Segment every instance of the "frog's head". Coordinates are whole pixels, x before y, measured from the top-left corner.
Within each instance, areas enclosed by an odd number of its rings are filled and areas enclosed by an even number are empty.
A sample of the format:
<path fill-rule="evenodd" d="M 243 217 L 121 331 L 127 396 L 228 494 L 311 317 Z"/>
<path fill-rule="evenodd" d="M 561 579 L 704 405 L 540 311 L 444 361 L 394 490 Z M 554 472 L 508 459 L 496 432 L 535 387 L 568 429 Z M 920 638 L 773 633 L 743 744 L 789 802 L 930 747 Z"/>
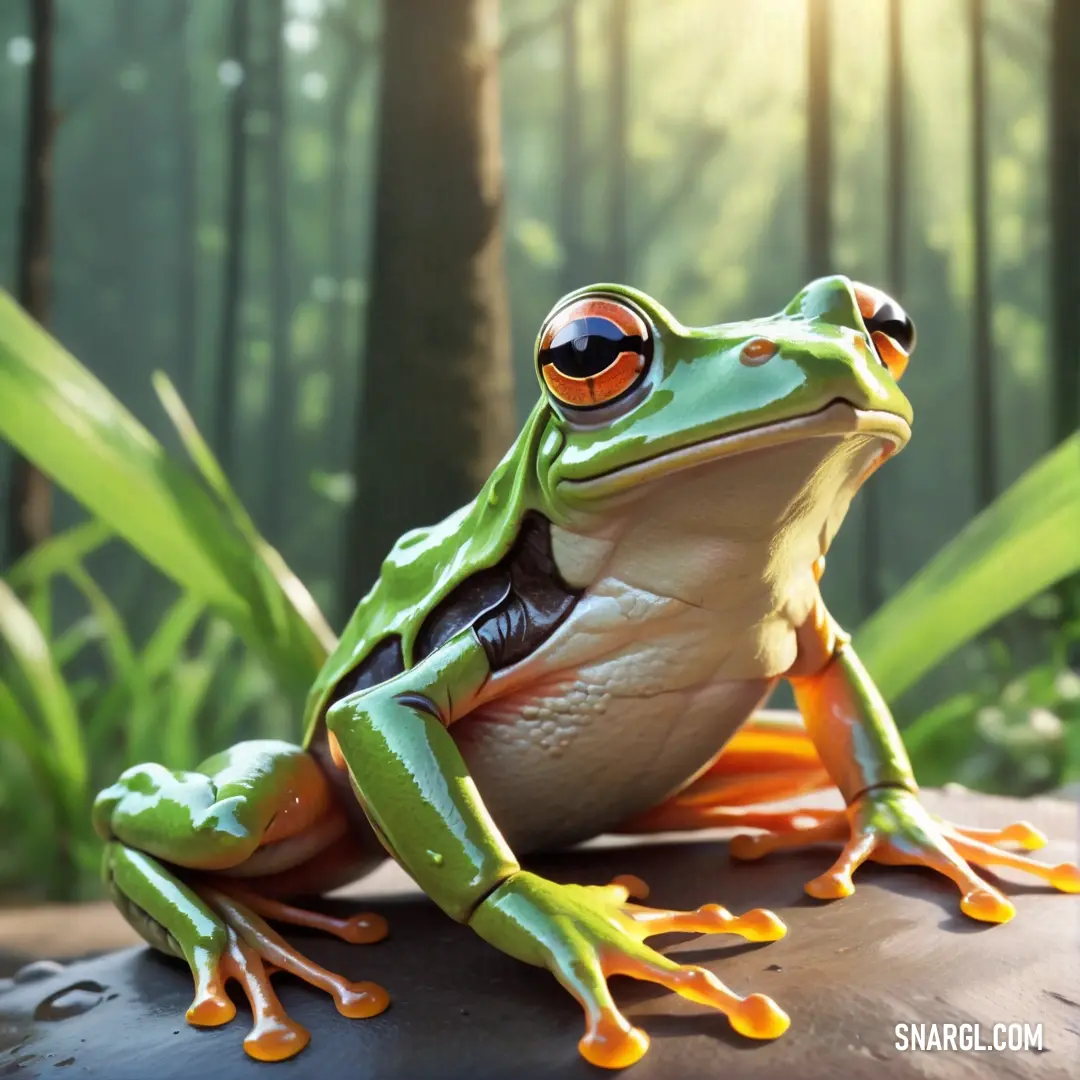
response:
<path fill-rule="evenodd" d="M 666 492 L 692 473 L 721 475 L 723 485 L 697 489 L 692 497 L 716 502 L 721 490 L 727 502 L 767 483 L 778 519 L 796 502 L 816 501 L 829 521 L 829 540 L 858 485 L 881 461 L 904 446 L 910 435 L 912 408 L 897 384 L 914 343 L 914 326 L 897 303 L 878 290 L 835 276 L 813 281 L 780 313 L 754 320 L 696 328 L 685 327 L 652 298 L 624 286 L 599 285 L 573 292 L 558 303 L 541 328 L 536 345 L 537 372 L 551 413 L 540 457 L 541 480 L 555 509 L 592 515 L 646 492 Z M 754 468 L 738 468 L 753 457 Z"/>

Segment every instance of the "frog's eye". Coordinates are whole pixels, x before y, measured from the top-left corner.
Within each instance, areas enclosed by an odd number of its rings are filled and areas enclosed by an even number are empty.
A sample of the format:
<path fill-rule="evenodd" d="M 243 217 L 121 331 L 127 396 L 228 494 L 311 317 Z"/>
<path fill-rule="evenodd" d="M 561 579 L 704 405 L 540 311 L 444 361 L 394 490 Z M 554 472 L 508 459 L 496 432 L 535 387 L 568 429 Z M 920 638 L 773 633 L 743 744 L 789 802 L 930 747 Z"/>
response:
<path fill-rule="evenodd" d="M 910 354 L 914 350 L 916 339 L 914 323 L 898 303 L 882 291 L 862 284 L 856 284 L 854 289 L 856 300 L 866 328 L 881 360 L 895 379 L 899 380 L 906 368 Z"/>
<path fill-rule="evenodd" d="M 652 357 L 652 341 L 647 323 L 634 309 L 616 299 L 605 297 L 587 297 L 573 301 L 552 316 L 542 332 L 538 352 L 538 364 L 544 383 L 552 395 L 562 404 L 574 408 L 589 408 L 609 403 L 625 394 L 640 382 Z"/>

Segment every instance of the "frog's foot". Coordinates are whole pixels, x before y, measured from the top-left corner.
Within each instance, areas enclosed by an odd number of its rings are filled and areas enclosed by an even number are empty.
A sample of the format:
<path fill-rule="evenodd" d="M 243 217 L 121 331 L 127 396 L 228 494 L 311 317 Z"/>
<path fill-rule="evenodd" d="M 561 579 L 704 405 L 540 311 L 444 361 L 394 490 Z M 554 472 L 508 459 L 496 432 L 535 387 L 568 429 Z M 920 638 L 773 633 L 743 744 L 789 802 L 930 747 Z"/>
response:
<path fill-rule="evenodd" d="M 771 999 L 759 993 L 740 998 L 703 967 L 679 964 L 644 944 L 648 937 L 669 932 L 736 933 L 751 941 L 771 941 L 783 936 L 786 928 L 774 914 L 758 909 L 737 917 L 715 904 L 689 911 L 655 909 L 628 902 L 632 892 L 640 898 L 644 886 L 635 878 L 618 879 L 607 886 L 559 885 L 522 871 L 503 882 L 476 911 L 469 922 L 481 936 L 504 951 L 527 962 L 548 968 L 581 1005 L 586 1015 L 586 1033 L 579 1043 L 580 1052 L 592 1065 L 621 1069 L 641 1059 L 649 1045 L 648 1036 L 625 1018 L 613 1000 L 606 980 L 616 974 L 660 984 L 688 999 L 724 1012 L 737 1032 L 752 1038 L 766 1039 L 780 1036 L 789 1026 L 789 1018 Z"/>
<path fill-rule="evenodd" d="M 350 1018 L 367 1018 L 381 1013 L 389 1003 L 388 995 L 382 987 L 370 982 L 351 982 L 313 962 L 289 944 L 250 907 L 216 883 L 197 885 L 197 891 L 214 910 L 237 939 L 246 947 L 247 953 L 269 963 L 274 969 L 289 972 L 329 994 L 333 999 L 339 1013 Z M 337 924 L 335 932 L 346 940 L 354 940 L 358 927 L 349 920 L 335 920 L 273 901 L 257 898 L 257 905 L 271 917 L 286 917 L 286 921 L 326 929 L 326 921 Z M 381 926 L 382 932 L 370 940 L 376 940 L 385 935 L 385 926 Z M 250 999 L 249 983 L 244 985 Z M 361 920 L 372 920 L 366 914 Z M 245 894 L 249 901 L 252 894 Z"/>
<path fill-rule="evenodd" d="M 224 989 L 228 980 L 238 981 L 251 1004 L 255 1024 L 243 1043 L 247 1053 L 258 1060 L 275 1061 L 292 1057 L 308 1045 L 309 1033 L 289 1017 L 270 986 L 269 976 L 279 969 L 293 973 L 332 995 L 340 1013 L 350 1017 L 368 1017 L 383 1011 L 389 1002 L 385 991 L 373 983 L 352 983 L 314 964 L 282 940 L 253 910 L 222 890 L 203 883 L 193 885 L 177 877 L 153 858 L 114 841 L 105 848 L 105 878 L 115 903 L 134 928 L 155 948 L 186 960 L 193 975 L 196 993 L 185 1019 L 195 1027 L 217 1027 L 234 1019 L 237 1010 Z M 376 940 L 386 932 L 380 918 L 364 915 L 337 921 L 276 902 L 254 897 L 255 905 L 270 917 L 332 931 L 348 940 Z"/>
<path fill-rule="evenodd" d="M 244 1043 L 248 1054 L 262 1060 L 277 1060 L 297 1054 L 308 1042 L 308 1033 L 287 1017 L 268 984 L 273 970 L 289 970 L 331 994 L 344 1016 L 373 1016 L 387 1006 L 386 992 L 370 983 L 354 984 L 308 961 L 265 924 L 267 918 L 327 931 L 350 942 L 372 942 L 386 935 L 386 924 L 380 917 L 366 914 L 342 920 L 258 896 L 250 878 L 297 871 L 303 881 L 303 868 L 327 852 L 345 830 L 344 818 L 337 810 L 326 778 L 315 759 L 300 748 L 268 739 L 240 744 L 206 761 L 197 772 L 173 772 L 153 764 L 132 767 L 94 801 L 93 824 L 106 843 L 105 876 L 118 908 L 153 947 L 186 959 L 195 979 L 196 996 L 186 1018 L 196 1026 L 215 1026 L 233 1019 L 236 1009 L 222 988 L 229 978 L 242 984 L 255 1012 L 255 1027 Z"/>
<path fill-rule="evenodd" d="M 1032 874 L 1064 892 L 1080 892 L 1080 867 L 1067 863 L 1052 866 L 995 845 L 1008 842 L 1032 851 L 1044 845 L 1046 838 L 1026 822 L 1017 822 L 1001 830 L 967 829 L 934 818 L 922 807 L 913 793 L 897 787 L 882 787 L 866 792 L 843 811 L 836 811 L 807 828 L 790 828 L 761 835 L 745 835 L 734 837 L 729 848 L 734 858 L 754 859 L 775 851 L 834 841 L 844 842 L 843 850 L 829 871 L 806 884 L 806 892 L 819 899 L 835 899 L 850 895 L 854 890 L 852 874 L 867 859 L 889 865 L 923 865 L 953 880 L 963 893 L 962 910 L 971 917 L 988 922 L 1007 922 L 1016 913 L 1013 904 L 998 890 L 973 871 L 972 867 L 1006 866 Z"/>

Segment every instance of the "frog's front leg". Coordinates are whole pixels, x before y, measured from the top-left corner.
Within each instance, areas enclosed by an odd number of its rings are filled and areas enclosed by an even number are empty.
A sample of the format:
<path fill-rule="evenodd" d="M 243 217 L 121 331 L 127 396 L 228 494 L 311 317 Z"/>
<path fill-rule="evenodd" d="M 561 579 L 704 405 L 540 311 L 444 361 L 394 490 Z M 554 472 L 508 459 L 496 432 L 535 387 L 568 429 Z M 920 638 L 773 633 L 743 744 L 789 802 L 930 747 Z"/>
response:
<path fill-rule="evenodd" d="M 482 802 L 448 727 L 466 713 L 490 674 L 489 660 L 474 631 L 468 628 L 400 677 L 342 699 L 327 713 L 327 725 L 336 740 L 361 803 L 383 843 L 423 889 L 451 918 L 468 924 L 485 940 L 518 959 L 548 969 L 585 1009 L 588 1030 L 578 1045 L 585 1059 L 600 1066 L 620 1068 L 641 1058 L 648 1046 L 647 1036 L 622 1017 L 610 994 L 606 978 L 617 973 L 657 983 L 725 1013 L 740 1033 L 766 1039 L 783 1033 L 789 1019 L 770 999 L 756 994 L 740 999 L 704 968 L 679 965 L 643 944 L 647 937 L 668 931 L 731 932 L 759 942 L 782 937 L 784 926 L 770 913 L 758 910 L 736 918 L 714 904 L 689 912 L 659 911 L 628 902 L 631 892 L 641 893 L 640 883 L 585 886 L 557 884 L 522 870 Z"/>
<path fill-rule="evenodd" d="M 772 851 L 826 841 L 844 841 L 844 849 L 830 870 L 806 885 L 808 894 L 823 899 L 841 898 L 853 892 L 852 873 L 867 859 L 894 865 L 924 865 L 954 880 L 963 895 L 962 910 L 974 918 L 991 922 L 1006 922 L 1016 913 L 1013 904 L 971 868 L 1001 865 L 1023 870 L 1066 892 L 1080 892 L 1080 871 L 1074 863 L 1051 866 L 994 845 L 1008 841 L 1033 850 L 1046 840 L 1023 822 L 995 832 L 963 828 L 935 819 L 919 803 L 914 775 L 901 738 L 885 702 L 848 641 L 820 606 L 801 635 L 803 644 L 811 633 L 817 646 L 805 651 L 821 658 L 821 664 L 801 665 L 789 678 L 809 734 L 826 769 L 848 803 L 845 811 L 821 815 L 811 828 L 798 828 L 792 823 L 782 831 L 736 837 L 730 846 L 733 856 L 752 859 Z"/>
<path fill-rule="evenodd" d="M 229 978 L 239 982 L 250 1002 L 255 1023 L 244 1044 L 249 1055 L 261 1060 L 280 1060 L 297 1054 L 310 1040 L 307 1031 L 288 1017 L 268 981 L 274 970 L 288 970 L 332 995 L 342 1015 L 362 1018 L 380 1013 L 389 1002 L 385 991 L 372 983 L 352 983 L 312 963 L 278 936 L 262 919 L 318 928 L 354 943 L 377 941 L 387 933 L 384 919 L 368 913 L 341 920 L 299 908 L 260 894 L 258 881 L 303 865 L 331 845 L 344 829 L 319 765 L 298 746 L 267 740 L 243 743 L 206 761 L 195 772 L 174 772 L 153 764 L 132 767 L 95 799 L 94 826 L 106 841 L 103 868 L 106 884 L 121 913 L 153 947 L 186 960 L 195 979 L 195 997 L 186 1017 L 195 1026 L 218 1026 L 234 1018 L 235 1008 L 223 989 Z"/>

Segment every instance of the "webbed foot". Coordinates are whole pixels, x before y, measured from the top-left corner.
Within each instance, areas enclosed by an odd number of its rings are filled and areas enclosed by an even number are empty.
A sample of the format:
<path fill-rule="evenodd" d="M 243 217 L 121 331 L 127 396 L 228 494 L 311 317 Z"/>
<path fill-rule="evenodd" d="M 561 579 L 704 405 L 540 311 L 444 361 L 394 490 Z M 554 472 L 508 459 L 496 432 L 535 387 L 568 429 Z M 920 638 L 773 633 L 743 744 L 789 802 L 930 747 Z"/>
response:
<path fill-rule="evenodd" d="M 280 1061 L 298 1054 L 311 1039 L 305 1028 L 289 1017 L 270 984 L 270 976 L 280 970 L 289 971 L 332 996 L 340 1014 L 353 1018 L 371 1017 L 383 1011 L 390 1002 L 385 989 L 371 982 L 352 982 L 315 964 L 281 938 L 260 916 L 325 930 L 351 942 L 372 942 L 385 937 L 386 925 L 380 916 L 364 914 L 341 920 L 261 897 L 228 882 L 183 881 L 150 856 L 113 841 L 105 847 L 105 877 L 119 910 L 153 947 L 186 960 L 195 981 L 195 996 L 185 1018 L 195 1027 L 218 1027 L 236 1018 L 236 1007 L 224 989 L 230 979 L 240 984 L 251 1006 L 254 1024 L 243 1045 L 249 1056 L 261 1061 Z"/>
<path fill-rule="evenodd" d="M 257 897 L 250 907 L 219 887 L 200 885 L 196 890 L 228 927 L 230 946 L 221 963 L 223 976 L 239 981 L 250 1003 L 256 1023 L 244 1042 L 245 1051 L 256 1060 L 275 1061 L 292 1057 L 309 1043 L 309 1032 L 289 1017 L 270 986 L 269 976 L 278 971 L 287 971 L 332 996 L 339 1014 L 356 1019 L 379 1015 L 390 1003 L 384 988 L 372 982 L 352 982 L 316 964 L 284 940 L 252 908 L 261 907 L 269 917 L 279 917 L 285 921 L 328 929 L 347 940 L 378 940 L 386 934 L 378 916 L 362 915 L 350 920 L 339 920 Z"/>
<path fill-rule="evenodd" d="M 755 859 L 778 850 L 788 850 L 835 840 L 845 844 L 833 867 L 804 886 L 808 894 L 820 899 L 838 899 L 853 893 L 852 873 L 867 859 L 887 865 L 923 865 L 951 879 L 962 892 L 961 910 L 976 920 L 1004 923 L 1015 915 L 1015 906 L 996 888 L 976 874 L 972 867 L 1008 866 L 1034 875 L 1062 892 L 1080 893 L 1080 868 L 1070 862 L 1052 866 L 996 845 L 1009 842 L 1030 851 L 1044 846 L 1046 838 L 1029 824 L 1020 821 L 1000 830 L 969 829 L 936 819 L 919 803 L 915 794 L 902 788 L 884 787 L 867 791 L 844 810 L 817 814 L 817 822 L 808 828 L 798 828 L 793 821 L 769 823 L 773 831 L 757 835 L 738 835 L 730 843 L 730 853 L 738 859 Z"/>
<path fill-rule="evenodd" d="M 785 926 L 773 913 L 758 909 L 736 917 L 717 905 L 706 905 L 691 912 L 654 909 L 629 902 L 631 894 L 643 897 L 642 883 L 630 878 L 617 879 L 608 886 L 560 885 L 527 872 L 514 873 L 477 908 L 469 923 L 481 936 L 505 952 L 528 963 L 547 968 L 580 1003 L 586 1015 L 586 1031 L 578 1046 L 583 1057 L 596 1066 L 621 1069 L 641 1059 L 649 1045 L 648 1036 L 624 1017 L 613 1000 L 606 980 L 613 975 L 624 975 L 661 985 L 688 999 L 723 1012 L 737 1031 L 750 1038 L 769 1039 L 781 1035 L 790 1024 L 787 1015 L 769 998 L 759 993 L 740 998 L 704 967 L 679 964 L 644 944 L 646 938 L 667 932 L 736 933 L 751 941 L 771 941 L 784 936 Z"/>

